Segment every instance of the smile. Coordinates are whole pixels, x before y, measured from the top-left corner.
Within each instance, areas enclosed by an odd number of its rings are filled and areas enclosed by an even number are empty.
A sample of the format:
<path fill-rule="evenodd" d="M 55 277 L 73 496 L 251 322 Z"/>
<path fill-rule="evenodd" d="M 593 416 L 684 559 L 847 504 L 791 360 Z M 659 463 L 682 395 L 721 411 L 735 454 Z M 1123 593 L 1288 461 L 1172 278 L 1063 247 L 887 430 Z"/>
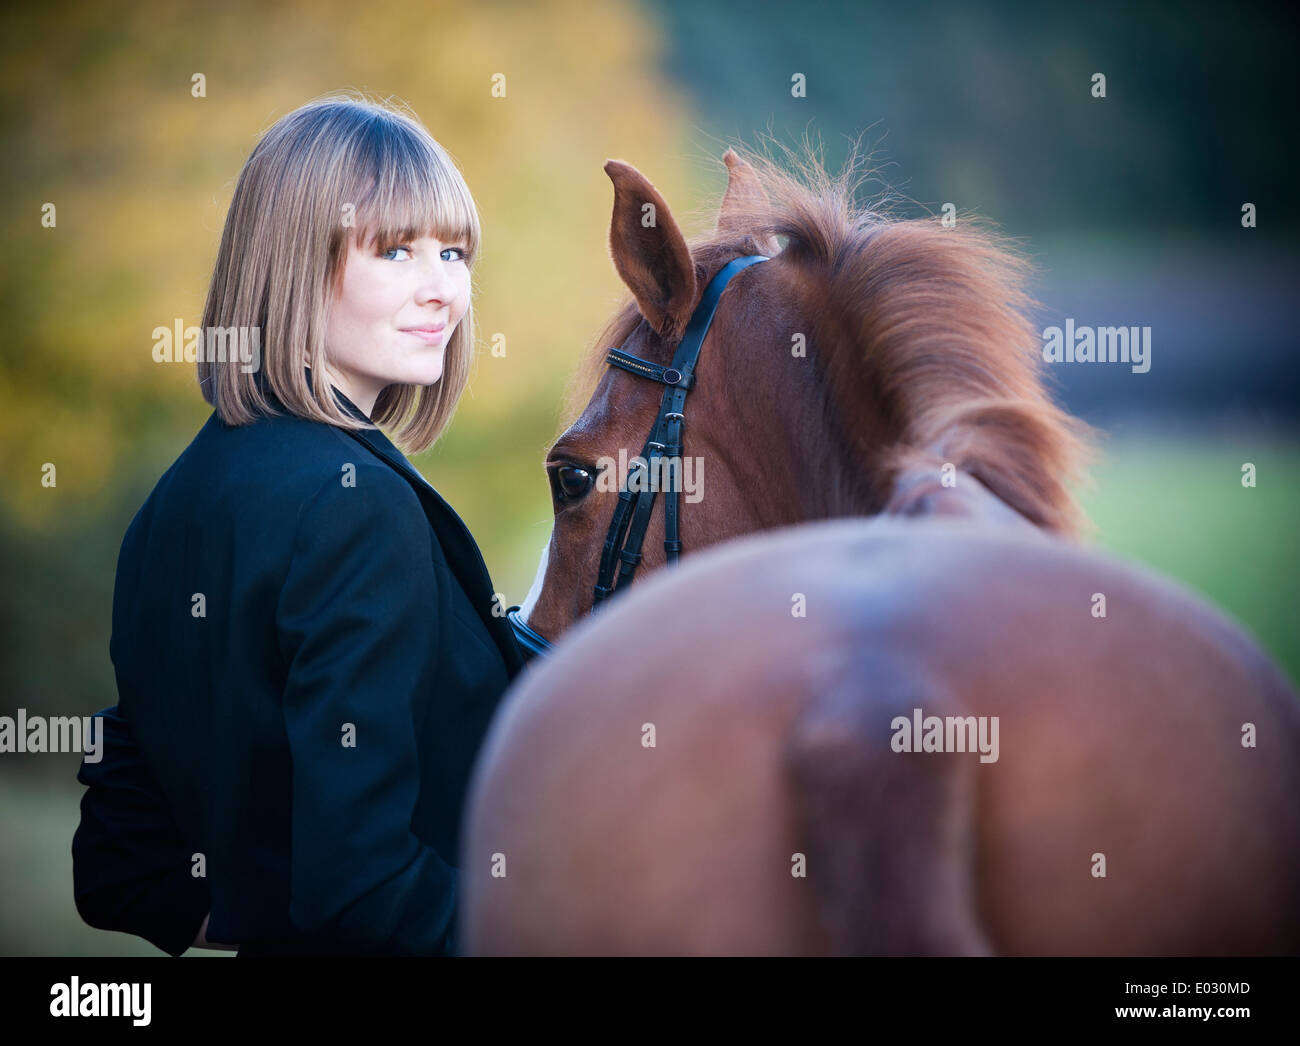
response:
<path fill-rule="evenodd" d="M 427 344 L 437 344 L 441 343 L 446 326 L 440 326 L 431 328 L 416 328 L 404 329 L 404 333 L 411 334 L 421 339 Z"/>

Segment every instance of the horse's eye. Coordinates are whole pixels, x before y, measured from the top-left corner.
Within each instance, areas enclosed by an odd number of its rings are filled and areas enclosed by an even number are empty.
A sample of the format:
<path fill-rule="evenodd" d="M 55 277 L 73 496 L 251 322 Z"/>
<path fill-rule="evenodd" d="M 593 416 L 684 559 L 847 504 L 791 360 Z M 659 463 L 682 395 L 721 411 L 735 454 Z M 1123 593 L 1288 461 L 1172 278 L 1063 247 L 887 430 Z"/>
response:
<path fill-rule="evenodd" d="M 560 466 L 552 471 L 553 488 L 558 501 L 565 501 L 579 499 L 588 493 L 592 485 L 592 477 L 590 471 L 574 466 Z"/>

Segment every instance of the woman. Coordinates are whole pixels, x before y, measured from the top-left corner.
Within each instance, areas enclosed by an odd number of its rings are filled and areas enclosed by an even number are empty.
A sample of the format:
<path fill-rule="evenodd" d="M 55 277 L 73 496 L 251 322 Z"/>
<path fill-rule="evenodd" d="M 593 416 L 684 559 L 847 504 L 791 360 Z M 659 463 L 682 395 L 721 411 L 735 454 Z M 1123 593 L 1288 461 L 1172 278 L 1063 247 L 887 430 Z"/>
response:
<path fill-rule="evenodd" d="M 140 934 L 174 955 L 193 943 L 228 942 L 245 954 L 449 953 L 453 950 L 459 817 L 472 762 L 500 697 L 522 662 L 478 549 L 456 514 L 373 423 L 390 425 L 406 447 L 422 451 L 443 431 L 465 386 L 473 340 L 470 266 L 480 241 L 474 200 L 451 160 L 415 119 L 360 98 L 332 96 L 288 114 L 267 133 L 244 165 L 227 218 L 203 318 L 203 330 L 260 330 L 261 354 L 215 353 L 198 364 L 199 385 L 215 412 L 155 488 L 125 535 L 117 568 L 111 645 L 120 701 L 105 715 L 106 754 L 78 774 L 88 787 L 73 848 L 77 909 L 90 925 Z"/>

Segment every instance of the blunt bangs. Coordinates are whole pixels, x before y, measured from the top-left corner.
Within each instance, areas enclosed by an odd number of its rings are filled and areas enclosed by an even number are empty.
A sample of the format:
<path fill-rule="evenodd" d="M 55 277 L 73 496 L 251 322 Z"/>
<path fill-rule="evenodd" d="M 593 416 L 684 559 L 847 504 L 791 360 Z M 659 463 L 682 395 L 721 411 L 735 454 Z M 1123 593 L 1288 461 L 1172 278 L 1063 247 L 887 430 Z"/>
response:
<path fill-rule="evenodd" d="M 361 246 L 387 245 L 429 235 L 446 244 L 464 244 L 471 258 L 478 253 L 480 232 L 476 208 L 463 180 L 443 149 L 425 135 L 416 133 L 401 119 L 387 113 L 375 114 L 360 139 L 350 190 L 357 201 L 357 241 Z"/>

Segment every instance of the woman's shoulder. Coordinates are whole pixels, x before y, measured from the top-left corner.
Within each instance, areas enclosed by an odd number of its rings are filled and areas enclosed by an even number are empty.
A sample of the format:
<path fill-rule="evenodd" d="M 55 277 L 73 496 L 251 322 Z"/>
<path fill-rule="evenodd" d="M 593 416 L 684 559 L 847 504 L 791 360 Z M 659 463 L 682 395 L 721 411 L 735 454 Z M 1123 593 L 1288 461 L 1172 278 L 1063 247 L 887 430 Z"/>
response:
<path fill-rule="evenodd" d="M 290 413 L 264 414 L 245 424 L 233 425 L 223 420 L 217 412 L 213 411 L 207 422 L 197 435 L 196 440 L 205 440 L 215 447 L 234 446 L 260 449 L 264 454 L 272 457 L 297 453 L 328 452 L 339 445 L 339 438 L 349 438 L 337 426 L 304 418 Z"/>
<path fill-rule="evenodd" d="M 133 518 L 123 538 L 119 561 L 132 569 L 148 555 L 158 562 L 182 562 L 197 548 L 240 550 L 247 561 L 276 564 L 329 533 L 343 542 L 382 534 L 385 542 L 411 548 L 437 546 L 436 536 L 421 500 L 406 479 L 359 440 L 336 427 L 287 416 L 259 419 L 246 426 L 227 426 L 214 414 L 160 479 Z"/>
<path fill-rule="evenodd" d="M 188 504 L 191 508 L 226 506 L 237 513 L 242 506 L 259 511 L 294 512 L 332 484 L 344 489 L 360 488 L 381 496 L 392 510 L 421 512 L 418 498 L 404 478 L 363 441 L 337 427 L 287 414 L 264 416 L 244 425 L 229 425 L 214 412 L 154 489 L 173 503 Z"/>
<path fill-rule="evenodd" d="M 218 466 L 248 473 L 264 473 L 284 478 L 298 471 L 315 472 L 319 466 L 358 459 L 377 463 L 382 460 L 360 440 L 335 425 L 309 420 L 290 414 L 266 415 L 242 425 L 229 425 L 214 412 L 187 449 L 186 454 L 201 458 Z"/>

